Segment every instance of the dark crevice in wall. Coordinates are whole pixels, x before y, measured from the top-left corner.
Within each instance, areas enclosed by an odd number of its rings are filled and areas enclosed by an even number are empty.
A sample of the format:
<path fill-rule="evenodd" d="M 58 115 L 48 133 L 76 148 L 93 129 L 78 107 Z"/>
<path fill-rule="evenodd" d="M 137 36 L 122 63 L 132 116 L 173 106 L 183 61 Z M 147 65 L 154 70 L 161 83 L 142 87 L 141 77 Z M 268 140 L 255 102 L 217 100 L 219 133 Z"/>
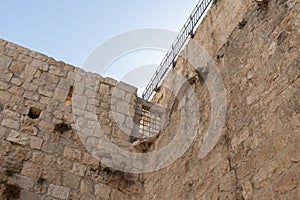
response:
<path fill-rule="evenodd" d="M 69 90 L 65 103 L 66 105 L 70 105 L 72 100 L 74 90 L 74 86 L 70 86 Z"/>
<path fill-rule="evenodd" d="M 32 106 L 29 110 L 28 117 L 30 117 L 32 119 L 38 119 L 39 118 L 42 111 L 41 109 L 33 107 Z"/>
<path fill-rule="evenodd" d="M 56 132 L 62 134 L 70 130 L 72 130 L 72 129 L 71 125 L 64 122 L 56 124 L 54 128 L 54 132 Z"/>

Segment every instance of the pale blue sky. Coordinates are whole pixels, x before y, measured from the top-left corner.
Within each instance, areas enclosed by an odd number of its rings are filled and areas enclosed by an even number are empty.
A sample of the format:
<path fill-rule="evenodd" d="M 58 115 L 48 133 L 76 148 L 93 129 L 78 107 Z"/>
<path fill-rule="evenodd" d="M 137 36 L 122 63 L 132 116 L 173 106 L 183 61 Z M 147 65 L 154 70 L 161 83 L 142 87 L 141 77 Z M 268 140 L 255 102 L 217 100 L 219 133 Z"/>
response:
<path fill-rule="evenodd" d="M 198 2 L 198 0 L 115 0 L 76 0 L 26 0 L 22 1 L 18 0 L 0 0 L 1 6 L 0 19 L 1 23 L 0 36 L 2 38 L 55 58 L 80 67 L 95 48 L 105 41 L 118 34 L 140 28 L 156 28 L 167 29 L 179 32 L 190 14 Z M 149 57 L 146 62 L 140 64 L 158 64 L 163 54 L 155 52 L 153 62 L 149 63 Z M 128 62 L 124 62 L 125 69 Z M 118 63 L 123 61 L 119 59 Z"/>

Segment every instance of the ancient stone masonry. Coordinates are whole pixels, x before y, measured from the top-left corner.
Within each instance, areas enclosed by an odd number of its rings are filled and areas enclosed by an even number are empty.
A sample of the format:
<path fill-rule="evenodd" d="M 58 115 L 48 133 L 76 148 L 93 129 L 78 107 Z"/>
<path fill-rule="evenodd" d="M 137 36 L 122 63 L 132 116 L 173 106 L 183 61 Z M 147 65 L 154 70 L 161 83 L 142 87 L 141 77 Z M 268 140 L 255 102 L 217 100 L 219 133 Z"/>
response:
<path fill-rule="evenodd" d="M 0 39 L 0 199 L 23 199 L 27 200 L 42 199 L 123 200 L 132 199 L 196 199 L 300 199 L 300 79 L 300 0 L 292 0 L 284 1 L 220 0 L 215 2 L 190 41 L 180 55 L 173 70 L 171 70 L 150 103 L 136 96 L 136 88 L 124 83 L 89 72 Z M 160 150 L 172 142 L 178 132 L 183 133 L 175 148 L 179 149 L 186 141 L 191 143 L 186 152 L 172 163 L 154 172 L 143 173 L 130 173 L 122 162 L 128 158 L 121 154 L 117 157 L 107 150 L 115 146 L 139 155 Z M 223 79 L 226 96 L 226 109 L 222 110 L 226 117 L 220 133 L 217 138 L 207 134 L 214 111 L 213 103 L 220 105 L 219 99 L 212 101 L 213 97 L 223 93 L 220 88 L 212 94 L 209 87 L 211 78 L 216 78 L 213 66 L 217 69 Z M 208 139 L 216 141 L 215 145 L 201 153 Z M 166 158 L 174 156 L 174 152 L 166 152 Z M 182 76 L 186 80 L 186 84 L 180 84 Z M 204 54 L 197 52 L 202 48 L 206 50 Z M 193 62 L 194 58 L 201 58 L 199 62 Z M 131 165 L 134 172 L 136 162 Z"/>
<path fill-rule="evenodd" d="M 143 178 L 138 174 L 131 174 L 112 169 L 100 163 L 101 155 L 97 154 L 99 138 L 97 137 L 100 132 L 112 142 L 129 151 L 137 151 L 132 144 L 131 138 L 139 139 L 139 121 L 141 110 L 145 105 L 159 107 L 139 99 L 136 95 L 136 88 L 121 82 L 120 83 L 110 78 L 104 78 L 96 74 L 85 72 L 81 69 L 69 65 L 3 40 L 0 40 L 0 163 L 0 182 L 1 188 L 0 193 L 1 199 L 17 198 L 28 199 L 136 199 L 141 193 Z M 95 117 L 98 127 L 92 122 Z M 96 158 L 92 157 L 94 152 Z"/>
<path fill-rule="evenodd" d="M 189 43 L 177 61 L 175 70 L 191 81 L 191 86 L 198 95 L 201 118 L 197 137 L 190 148 L 183 156 L 170 166 L 154 173 L 148 173 L 145 177 L 145 194 L 143 199 L 255 199 L 300 199 L 300 94 L 299 90 L 300 84 L 299 76 L 300 72 L 300 4 L 299 0 L 281 1 L 236 1 L 222 0 L 215 3 Z M 199 56 L 195 47 L 194 42 L 207 51 L 213 60 L 213 65 L 219 69 L 226 88 L 227 98 L 227 111 L 225 125 L 216 145 L 204 159 L 199 158 L 199 149 L 204 145 L 202 141 L 208 129 L 211 118 L 211 95 L 208 91 L 208 87 L 201 78 L 197 78 L 194 68 L 206 67 L 200 63 L 192 63 L 193 58 Z M 185 95 L 180 95 L 175 102 L 170 100 L 175 98 L 168 88 L 181 87 L 176 85 L 178 74 L 174 70 L 169 73 L 153 101 L 168 108 L 171 107 L 171 117 L 169 125 L 152 146 L 152 151 L 160 149 L 172 140 L 178 123 L 185 107 L 177 106 L 186 100 Z"/>

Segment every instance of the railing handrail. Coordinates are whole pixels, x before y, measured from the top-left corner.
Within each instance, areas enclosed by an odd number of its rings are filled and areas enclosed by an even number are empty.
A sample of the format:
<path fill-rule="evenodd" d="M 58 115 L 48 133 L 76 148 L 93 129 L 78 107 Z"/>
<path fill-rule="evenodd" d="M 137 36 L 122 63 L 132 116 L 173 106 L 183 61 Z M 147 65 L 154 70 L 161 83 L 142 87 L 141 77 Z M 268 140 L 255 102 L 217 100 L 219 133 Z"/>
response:
<path fill-rule="evenodd" d="M 160 64 L 154 75 L 151 79 L 145 90 L 142 95 L 143 98 L 147 100 L 150 98 L 153 92 L 158 86 L 158 85 L 161 81 L 169 69 L 174 63 L 179 53 L 189 37 L 191 36 L 193 37 L 194 32 L 193 32 L 195 27 L 206 11 L 209 6 L 209 4 L 214 0 L 200 0 L 192 12 L 189 18 L 186 22 L 173 43 L 170 50 L 167 53 Z"/>

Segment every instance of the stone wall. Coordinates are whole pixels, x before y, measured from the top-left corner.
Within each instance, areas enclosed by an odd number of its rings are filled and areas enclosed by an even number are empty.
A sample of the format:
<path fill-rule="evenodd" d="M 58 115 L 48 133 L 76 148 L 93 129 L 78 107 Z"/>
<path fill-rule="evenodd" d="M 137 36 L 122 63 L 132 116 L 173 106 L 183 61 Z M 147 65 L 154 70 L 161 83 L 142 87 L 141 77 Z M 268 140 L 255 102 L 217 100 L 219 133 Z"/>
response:
<path fill-rule="evenodd" d="M 300 70 L 300 2 L 296 0 L 286 1 L 270 1 L 267 7 L 253 1 L 232 1 L 222 0 L 215 3 L 198 29 L 194 38 L 189 43 L 178 59 L 174 70 L 170 71 L 167 77 L 153 99 L 154 102 L 166 107 L 170 114 L 170 123 L 155 142 L 152 147 L 152 151 L 160 149 L 174 139 L 179 124 L 188 109 L 185 104 L 189 101 L 189 93 L 179 93 L 181 85 L 176 82 L 183 76 L 189 83 L 198 98 L 198 105 L 200 114 L 199 125 L 195 130 L 197 135 L 188 151 L 173 164 L 156 172 L 145 174 L 145 194 L 143 199 L 277 199 L 300 199 L 300 193 L 300 100 L 299 92 L 300 82 L 299 78 Z M 217 67 L 224 82 L 227 99 L 227 108 L 225 125 L 216 144 L 210 153 L 203 158 L 199 158 L 199 150 L 203 145 L 212 115 L 211 98 L 205 79 L 200 72 L 194 71 L 207 66 L 210 77 L 209 68 L 211 64 Z M 211 59 L 212 63 L 199 62 L 193 68 L 191 61 L 201 55 L 196 53 L 199 46 L 204 47 Z M 188 131 L 192 128 L 188 126 L 184 129 Z"/>
<path fill-rule="evenodd" d="M 272 1 L 266 6 L 251 0 L 243 1 L 217 0 L 213 5 L 192 39 L 177 60 L 175 68 L 171 70 L 153 99 L 153 104 L 136 97 L 136 88 L 77 68 L 6 41 L 0 39 L 0 199 L 147 199 L 298 199 L 300 195 L 300 118 L 299 109 L 300 31 L 300 3 L 296 0 L 285 1 L 281 0 Z M 172 142 L 179 131 L 184 135 L 175 148 L 179 149 L 186 142 L 191 142 L 188 150 L 173 163 L 155 172 L 135 173 L 124 172 L 129 170 L 122 167 L 122 159 L 111 159 L 115 156 L 105 152 L 107 147 L 101 142 L 105 139 L 129 152 L 140 153 L 150 153 L 161 149 Z M 209 90 L 210 79 L 214 78 L 212 66 L 217 68 L 224 82 L 227 108 L 224 127 L 216 139 L 216 143 L 208 154 L 198 154 L 210 136 L 206 134 L 214 114 L 214 108 L 212 98 L 222 93 L 221 89 L 212 94 Z M 148 138 L 140 138 L 139 125 L 142 118 L 142 108 L 168 118 L 163 131 Z M 174 157 L 174 152 L 166 152 L 168 157 Z M 189 134 L 196 134 L 195 138 L 188 138 Z M 113 167 L 104 165 L 108 160 Z M 203 48 L 207 52 L 199 52 L 199 47 Z"/>
<path fill-rule="evenodd" d="M 136 117 L 145 102 L 138 99 L 136 95 L 136 88 L 121 82 L 120 83 L 110 78 L 104 78 L 96 74 L 85 72 L 81 69 L 61 62 L 6 41 L 0 39 L 0 175 L 0 199 L 10 199 L 18 196 L 22 199 L 136 199 L 141 193 L 143 178 L 138 174 L 132 174 L 123 172 L 104 165 L 99 161 L 104 154 L 97 154 L 99 140 L 97 133 L 101 132 L 108 140 L 129 151 L 136 151 L 131 144 L 130 136 L 138 136 L 137 132 Z M 92 126 L 94 117 L 100 126 Z M 89 152 L 93 152 L 94 156 Z"/>

